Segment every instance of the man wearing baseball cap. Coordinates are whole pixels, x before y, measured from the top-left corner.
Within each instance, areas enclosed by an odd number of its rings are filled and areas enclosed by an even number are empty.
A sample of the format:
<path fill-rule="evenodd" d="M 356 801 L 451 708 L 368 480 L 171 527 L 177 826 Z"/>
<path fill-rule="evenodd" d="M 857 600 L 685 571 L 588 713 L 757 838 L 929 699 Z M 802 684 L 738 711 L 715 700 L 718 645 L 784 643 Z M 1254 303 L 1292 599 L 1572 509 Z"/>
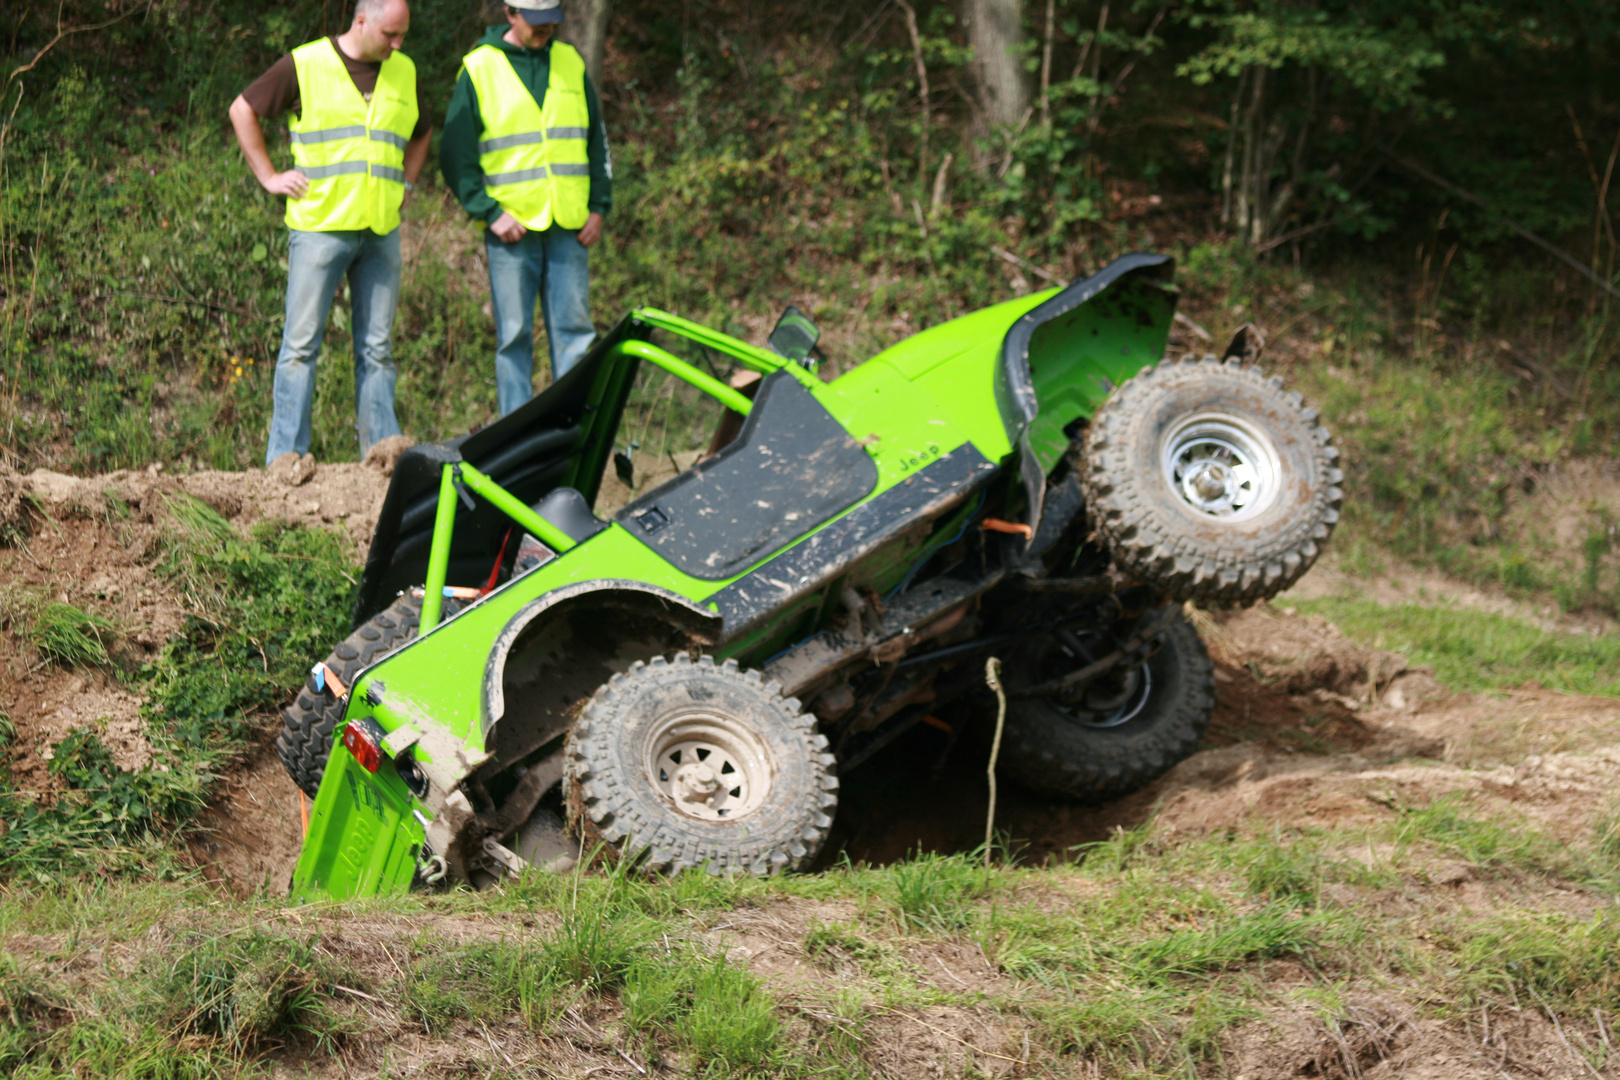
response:
<path fill-rule="evenodd" d="M 496 379 L 500 414 L 507 415 L 532 397 L 534 307 L 537 297 L 542 301 L 553 378 L 560 378 L 581 359 L 596 337 L 588 304 L 588 250 L 600 237 L 611 202 L 611 165 L 599 100 L 577 49 L 552 39 L 563 16 L 560 0 L 508 0 L 506 26 L 492 26 L 464 61 L 446 118 L 440 158 L 442 173 L 470 216 L 483 223 L 497 336 Z"/>

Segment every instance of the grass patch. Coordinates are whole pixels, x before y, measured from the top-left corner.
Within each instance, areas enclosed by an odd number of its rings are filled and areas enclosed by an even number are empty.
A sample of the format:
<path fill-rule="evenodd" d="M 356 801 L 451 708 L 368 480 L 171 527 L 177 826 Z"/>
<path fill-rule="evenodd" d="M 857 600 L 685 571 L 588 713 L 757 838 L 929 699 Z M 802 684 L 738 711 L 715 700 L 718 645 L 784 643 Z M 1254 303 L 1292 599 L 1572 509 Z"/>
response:
<path fill-rule="evenodd" d="M 429 1035 L 444 1034 L 457 1021 L 493 1018 L 515 1010 L 533 1030 L 544 1031 L 557 1010 L 559 992 L 567 983 L 549 963 L 544 949 L 529 943 L 514 944 L 502 941 L 427 952 L 412 965 L 405 984 L 404 1002 L 407 1013 Z"/>
<path fill-rule="evenodd" d="M 116 634 L 116 624 L 106 617 L 65 602 L 51 601 L 35 605 L 27 616 L 22 637 L 37 650 L 44 659 L 60 667 L 66 668 L 107 664 L 109 660 L 108 644 Z"/>
<path fill-rule="evenodd" d="M 1481 869 L 1515 869 L 1536 872 L 1547 872 L 1570 868 L 1570 861 L 1564 848 L 1555 841 L 1523 823 L 1472 816 L 1466 812 L 1474 800 L 1463 794 L 1449 794 L 1420 807 L 1399 807 L 1394 832 L 1397 845 L 1404 849 L 1420 842 Z"/>
<path fill-rule="evenodd" d="M 1489 918 L 1459 921 L 1451 929 L 1459 980 L 1475 1002 L 1489 996 L 1521 996 L 1524 1003 L 1588 1014 L 1594 1007 L 1610 1014 L 1620 1008 L 1620 922 L 1612 909 L 1602 910 L 1590 919 L 1555 913 L 1503 912 Z"/>
<path fill-rule="evenodd" d="M 1406 604 L 1391 606 L 1344 597 L 1297 602 L 1300 611 L 1325 616 L 1350 636 L 1378 648 L 1401 652 L 1411 663 L 1432 666 L 1438 679 L 1453 689 L 1478 692 L 1536 683 L 1551 689 L 1620 698 L 1620 638 L 1546 631 L 1507 616 L 1458 607 Z"/>
<path fill-rule="evenodd" d="M 1355 901 L 1330 900 L 1322 882 L 1354 879 L 1354 868 L 1333 858 L 1338 835 L 1323 830 L 1205 838 L 1159 834 L 1147 826 L 1095 847 L 1085 867 L 972 866 L 928 856 L 889 866 L 716 887 L 694 872 L 663 883 L 616 869 L 526 880 L 486 893 L 414 894 L 377 903 L 284 912 L 278 900 L 234 903 L 195 889 L 106 882 L 0 891 L 0 934 L 52 936 L 0 962 L 0 1065 L 13 1075 L 121 1075 L 103 1055 L 114 1032 L 160 1076 L 242 1076 L 271 1049 L 284 1061 L 319 1060 L 339 1046 L 352 1065 L 375 1013 L 462 1048 L 499 1072 L 501 1051 L 484 1042 L 488 1030 L 511 1055 L 544 1053 L 545 1039 L 567 1038 L 611 1066 L 624 1058 L 684 1075 L 726 1077 L 858 1076 L 894 1072 L 871 1032 L 878 1021 L 927 1037 L 927 1025 L 949 1025 L 985 1052 L 1037 1061 L 1057 1075 L 1184 1077 L 1221 1058 L 1235 1029 L 1274 1007 L 1317 1001 L 1328 1025 L 1340 1004 L 1373 989 L 1417 1015 L 1446 1020 L 1456 1009 L 1552 1008 L 1570 1031 L 1595 1009 L 1620 1008 L 1620 939 L 1611 911 L 1584 917 L 1537 907 L 1541 883 L 1519 903 L 1463 911 L 1449 903 L 1411 905 L 1401 918 L 1368 918 Z M 1525 865 L 1528 858 L 1456 802 L 1402 810 L 1388 863 L 1406 893 L 1422 901 L 1422 867 L 1462 851 L 1493 866 Z M 780 948 L 772 969 L 797 957 L 780 920 L 807 890 L 862 912 L 849 923 L 808 922 L 802 940 L 803 971 L 773 983 L 716 938 L 742 912 L 764 913 Z M 113 940 L 140 959 L 124 976 L 58 960 Z M 454 944 L 441 928 L 457 924 L 507 936 Z M 969 987 L 956 952 L 935 952 L 941 945 L 986 956 Z M 1581 888 L 1578 866 L 1547 867 L 1546 877 Z M 180 938 L 145 936 L 149 926 L 187 926 Z M 901 897 L 914 897 L 906 925 L 899 925 Z M 377 959 L 376 937 L 388 941 L 389 961 Z M 1290 973 L 1281 990 L 1273 982 L 1283 961 Z"/>
<path fill-rule="evenodd" d="M 149 975 L 156 999 L 152 1006 L 153 1017 L 167 1031 L 221 1046 L 236 1059 L 259 1050 L 295 1043 L 322 1054 L 332 1054 L 340 1040 L 358 1030 L 354 1022 L 334 1013 L 331 1001 L 335 985 L 363 982 L 306 940 L 274 932 L 252 930 L 247 933 L 206 938 L 180 950 L 172 960 L 161 961 Z"/>
<path fill-rule="evenodd" d="M 989 895 L 998 883 L 997 876 L 982 863 L 982 853 L 946 855 L 923 853 L 895 865 L 879 879 L 885 887 L 876 892 L 890 903 L 899 931 L 925 931 L 948 934 L 963 930 L 973 921 L 977 901 Z"/>

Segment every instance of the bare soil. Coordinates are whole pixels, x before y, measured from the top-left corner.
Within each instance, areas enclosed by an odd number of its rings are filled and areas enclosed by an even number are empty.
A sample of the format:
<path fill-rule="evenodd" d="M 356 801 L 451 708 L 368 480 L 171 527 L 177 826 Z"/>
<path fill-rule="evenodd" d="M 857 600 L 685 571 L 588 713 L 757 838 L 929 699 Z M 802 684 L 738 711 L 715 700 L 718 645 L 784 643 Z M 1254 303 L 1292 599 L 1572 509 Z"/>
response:
<path fill-rule="evenodd" d="M 1531 686 L 1488 697 L 1452 693 L 1403 657 L 1358 645 L 1324 620 L 1263 608 L 1220 615 L 1191 611 L 1217 662 L 1218 706 L 1203 749 L 1145 790 L 1105 805 L 1058 805 L 1002 783 L 995 820 L 1031 862 L 1061 858 L 1073 848 L 1152 818 L 1172 835 L 1309 824 L 1353 831 L 1450 792 L 1572 840 L 1611 805 L 1620 777 L 1620 701 L 1555 693 Z M 272 517 L 339 527 L 363 556 L 393 462 L 386 450 L 367 464 L 323 465 L 293 459 L 271 470 L 169 477 L 152 470 L 78 479 L 40 470 L 24 478 L 0 468 L 0 610 L 12 615 L 22 595 L 63 600 L 107 614 L 120 626 L 116 647 L 134 659 L 158 649 L 180 626 L 188 605 L 152 571 L 165 523 L 164 496 L 177 491 L 197 496 L 242 529 Z M 1394 997 L 1369 996 L 1329 1023 L 1308 1006 L 1270 1008 L 1222 1047 L 1226 1074 L 1237 1077 L 1579 1076 L 1555 1026 L 1535 1011 L 1445 1023 L 1416 1017 Z M 984 838 L 988 694 L 946 716 L 954 734 L 923 725 L 849 776 L 824 863 L 840 857 L 882 864 L 918 851 L 969 850 Z M 394 1009 L 358 996 L 350 1003 L 367 1031 L 333 1059 L 299 1057 L 274 1065 L 277 1075 L 374 1075 L 380 1070 L 437 1075 L 540 1062 L 555 1075 L 631 1074 L 622 1053 L 602 1035 L 612 1003 L 579 1007 L 546 1039 L 496 1025 L 427 1038 Z M 19 731 L 4 761 L 19 785 L 49 798 L 51 747 L 76 725 L 96 724 L 123 768 L 138 769 L 151 753 L 140 733 L 140 700 L 100 671 L 60 671 L 44 663 L 9 618 L 0 622 L 0 704 Z M 265 742 L 229 773 L 189 850 L 205 876 L 236 895 L 282 893 L 302 838 L 301 799 Z M 803 944 L 811 926 L 852 919 L 848 906 L 786 899 L 717 922 L 709 934 L 801 1008 L 793 1022 L 806 1030 L 834 1022 L 824 1004 L 857 973 L 835 955 L 809 958 Z M 903 1077 L 1020 1072 L 1022 1034 L 989 1009 L 952 1006 L 889 1014 L 868 1025 L 869 1061 L 884 1074 Z M 500 936 L 525 931 L 493 920 L 414 919 L 345 916 L 340 926 L 319 916 L 288 913 L 347 959 L 389 981 L 396 962 L 379 943 L 421 933 Z M 1508 880 L 1474 881 L 1465 868 L 1437 867 L 1419 894 L 1358 896 L 1365 905 L 1580 906 L 1590 899 L 1551 897 Z M 943 990 L 1013 995 L 1018 987 L 968 945 L 906 943 L 900 961 Z M 1331 564 L 1306 578 L 1298 591 L 1342 586 Z M 1277 986 L 1309 974 L 1279 963 L 1269 973 Z M 603 494 L 611 504 L 633 494 L 610 478 Z M 643 491 L 662 478 L 650 461 L 636 486 Z M 1078 902 L 1060 875 L 1053 903 Z"/>

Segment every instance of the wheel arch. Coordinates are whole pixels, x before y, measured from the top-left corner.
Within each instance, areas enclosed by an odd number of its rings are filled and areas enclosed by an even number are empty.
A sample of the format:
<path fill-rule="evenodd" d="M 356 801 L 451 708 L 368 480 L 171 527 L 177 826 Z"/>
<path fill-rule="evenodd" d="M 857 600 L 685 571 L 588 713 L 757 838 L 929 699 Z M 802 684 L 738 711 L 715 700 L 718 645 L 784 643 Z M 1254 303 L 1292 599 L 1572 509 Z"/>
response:
<path fill-rule="evenodd" d="M 598 579 L 567 585 L 544 594 L 519 609 L 497 635 L 486 659 L 483 686 L 482 726 L 485 737 L 506 714 L 505 683 L 508 662 L 519 640 L 542 621 L 568 616 L 583 609 L 599 609 L 622 617 L 649 619 L 691 636 L 702 644 L 711 646 L 720 640 L 723 617 L 670 590 L 628 579 Z"/>

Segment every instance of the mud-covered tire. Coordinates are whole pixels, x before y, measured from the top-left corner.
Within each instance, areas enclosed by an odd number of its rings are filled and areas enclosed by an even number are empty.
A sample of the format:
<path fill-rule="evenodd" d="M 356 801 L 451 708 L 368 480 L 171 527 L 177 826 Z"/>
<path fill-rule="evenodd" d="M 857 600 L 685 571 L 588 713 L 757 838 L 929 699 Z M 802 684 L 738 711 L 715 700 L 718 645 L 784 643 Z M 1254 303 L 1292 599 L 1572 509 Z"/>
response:
<path fill-rule="evenodd" d="M 312 798 L 316 795 L 331 748 L 335 729 L 343 717 L 344 707 L 330 687 L 318 690 L 311 674 L 291 705 L 283 710 L 283 729 L 276 742 L 277 753 L 295 784 Z M 357 674 L 418 636 L 422 600 L 407 593 L 362 625 L 333 649 L 325 664 L 347 686 L 352 686 Z M 445 599 L 441 617 L 450 617 L 460 606 L 455 600 Z"/>
<path fill-rule="evenodd" d="M 1275 595 L 1293 584 L 1315 561 L 1340 515 L 1342 476 L 1330 435 L 1298 393 L 1285 391 L 1280 377 L 1266 377 L 1258 367 L 1207 357 L 1144 368 L 1101 405 L 1091 422 L 1084 453 L 1082 481 L 1091 523 L 1123 569 L 1176 598 L 1221 606 L 1246 606 Z"/>
<path fill-rule="evenodd" d="M 1091 715 L 1051 700 L 1017 698 L 1017 688 L 1053 677 L 1053 641 L 1017 654 L 1007 665 L 1006 682 L 1010 694 L 998 769 L 1025 787 L 1040 794 L 1079 801 L 1099 801 L 1120 797 L 1157 779 L 1195 750 L 1210 720 L 1214 699 L 1213 665 L 1195 629 L 1179 616 L 1161 636 L 1158 650 L 1141 668 L 1148 681 L 1141 701 L 1128 701 L 1112 714 Z"/>
<path fill-rule="evenodd" d="M 585 705 L 566 743 L 564 781 L 571 829 L 590 840 L 605 842 L 651 871 L 667 874 L 702 865 L 712 873 L 772 874 L 800 869 L 813 859 L 825 841 L 836 807 L 838 782 L 826 738 L 815 731 L 815 718 L 755 670 L 743 671 L 731 659 L 718 666 L 710 656 L 676 655 L 637 663 L 602 686 Z M 738 787 L 729 779 L 700 800 L 679 776 L 688 768 L 734 759 Z M 706 738 L 720 748 L 701 752 L 695 748 Z M 693 783 L 715 783 L 713 775 L 703 774 Z"/>

